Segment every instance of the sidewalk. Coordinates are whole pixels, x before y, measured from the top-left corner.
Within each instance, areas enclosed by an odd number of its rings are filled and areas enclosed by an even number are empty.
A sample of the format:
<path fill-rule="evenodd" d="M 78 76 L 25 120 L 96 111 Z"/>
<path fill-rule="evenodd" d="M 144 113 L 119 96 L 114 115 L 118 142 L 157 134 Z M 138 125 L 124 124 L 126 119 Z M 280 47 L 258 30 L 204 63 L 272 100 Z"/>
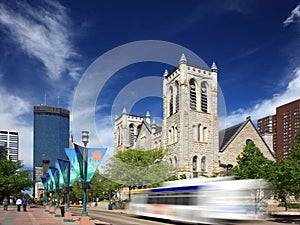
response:
<path fill-rule="evenodd" d="M 63 221 L 64 217 L 57 217 L 56 218 L 54 214 L 49 214 L 49 212 L 45 212 L 43 208 L 28 208 L 26 212 L 20 211 L 22 212 L 17 212 L 17 210 L 15 206 L 9 206 L 7 211 L 0 210 L 0 225 L 51 225 L 55 224 L 56 225 L 79 225 L 79 221 L 71 222 L 65 222 Z"/>

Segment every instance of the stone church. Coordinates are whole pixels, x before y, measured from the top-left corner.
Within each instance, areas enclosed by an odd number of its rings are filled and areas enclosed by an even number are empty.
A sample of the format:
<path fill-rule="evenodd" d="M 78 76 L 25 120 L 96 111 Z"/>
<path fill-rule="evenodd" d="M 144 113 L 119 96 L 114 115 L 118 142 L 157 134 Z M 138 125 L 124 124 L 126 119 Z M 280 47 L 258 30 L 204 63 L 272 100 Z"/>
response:
<path fill-rule="evenodd" d="M 233 166 L 236 164 L 236 156 L 242 152 L 247 140 L 252 140 L 262 148 L 262 152 L 270 159 L 274 159 L 273 153 L 265 141 L 259 134 L 252 122 L 252 129 L 248 129 L 246 134 L 240 135 L 244 128 L 248 128 L 248 126 L 237 126 L 242 129 L 237 129 L 233 132 L 231 127 L 219 132 L 218 127 L 218 68 L 214 62 L 210 68 L 204 68 L 189 64 L 184 54 L 182 54 L 179 61 L 179 65 L 171 72 L 165 71 L 163 75 L 163 120 L 162 125 L 157 125 L 154 120 L 151 123 L 149 111 L 145 116 L 130 115 L 125 108 L 120 116 L 115 118 L 114 131 L 114 140 L 115 152 L 122 151 L 131 148 L 141 148 L 147 150 L 161 147 L 169 149 L 171 153 L 168 159 L 170 163 L 178 167 L 181 174 L 185 174 L 187 178 L 197 177 L 201 175 L 211 175 Z M 236 144 L 235 138 L 240 138 Z M 219 141 L 220 133 L 223 138 Z"/>

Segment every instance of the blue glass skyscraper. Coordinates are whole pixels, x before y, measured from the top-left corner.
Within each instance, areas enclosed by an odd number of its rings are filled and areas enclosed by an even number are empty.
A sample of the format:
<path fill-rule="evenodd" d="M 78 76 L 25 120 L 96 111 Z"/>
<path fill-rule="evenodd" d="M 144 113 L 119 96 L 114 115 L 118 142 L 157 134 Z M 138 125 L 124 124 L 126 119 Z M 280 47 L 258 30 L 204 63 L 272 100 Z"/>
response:
<path fill-rule="evenodd" d="M 35 172 L 36 167 L 42 167 L 43 163 L 43 160 L 50 160 L 50 166 L 54 166 L 57 158 L 63 159 L 67 159 L 65 152 L 65 148 L 69 148 L 69 136 L 70 114 L 69 110 L 63 108 L 48 106 L 40 105 L 42 106 L 34 106 L 34 132 L 33 136 L 34 140 L 33 159 L 33 168 Z M 34 175 L 35 181 L 40 179 Z"/>

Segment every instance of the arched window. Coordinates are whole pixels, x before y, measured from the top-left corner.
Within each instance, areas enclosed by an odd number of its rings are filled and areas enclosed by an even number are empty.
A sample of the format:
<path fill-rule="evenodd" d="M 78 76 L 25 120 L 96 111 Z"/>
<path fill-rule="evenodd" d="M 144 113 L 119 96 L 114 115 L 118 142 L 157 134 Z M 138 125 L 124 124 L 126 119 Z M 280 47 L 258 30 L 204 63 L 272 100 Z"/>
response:
<path fill-rule="evenodd" d="M 178 166 L 178 161 L 176 155 L 174 158 L 174 163 L 177 168 Z"/>
<path fill-rule="evenodd" d="M 201 109 L 203 112 L 207 112 L 207 107 L 208 109 L 207 104 L 208 106 L 207 97 L 207 86 L 205 82 L 202 82 L 201 87 Z"/>
<path fill-rule="evenodd" d="M 197 141 L 200 142 L 201 140 L 201 124 L 198 124 L 197 131 Z"/>
<path fill-rule="evenodd" d="M 207 135 L 208 131 L 207 133 L 207 127 L 204 127 L 203 130 L 202 134 L 203 132 L 203 138 L 202 138 L 205 143 L 207 141 L 208 133 Z"/>
<path fill-rule="evenodd" d="M 250 139 L 247 139 L 246 141 L 246 145 L 248 145 L 252 142 L 254 142 Z"/>
<path fill-rule="evenodd" d="M 117 145 L 120 146 L 122 144 L 121 135 L 120 127 L 118 127 L 117 132 L 118 137 L 117 135 L 118 139 L 117 140 Z"/>
<path fill-rule="evenodd" d="M 177 140 L 178 136 L 178 130 L 176 125 L 172 127 L 173 133 L 173 142 L 177 142 L 178 138 Z"/>
<path fill-rule="evenodd" d="M 201 172 L 205 172 L 206 170 L 206 158 L 204 155 L 201 159 Z"/>
<path fill-rule="evenodd" d="M 170 116 L 173 115 L 173 89 L 171 85 L 170 90 L 170 95 L 169 110 L 170 110 L 169 113 Z"/>
<path fill-rule="evenodd" d="M 190 109 L 195 110 L 196 110 L 197 106 L 196 101 L 197 103 L 196 91 L 196 87 L 194 79 L 191 79 L 190 82 Z"/>
<path fill-rule="evenodd" d="M 179 110 L 179 86 L 178 81 L 175 82 L 176 88 L 176 98 L 175 96 L 176 102 L 176 106 L 174 107 L 176 107 L 175 111 L 178 112 Z"/>
<path fill-rule="evenodd" d="M 171 166 L 172 164 L 172 159 L 171 158 L 169 159 Z"/>
<path fill-rule="evenodd" d="M 136 134 L 138 134 L 139 133 L 141 129 L 141 125 L 138 125 L 136 130 Z"/>
<path fill-rule="evenodd" d="M 197 160 L 198 162 L 198 158 L 199 157 L 195 156 L 193 158 L 193 169 L 192 167 L 193 171 L 193 178 L 197 178 L 198 176 L 197 167 L 198 169 L 198 164 Z"/>
<path fill-rule="evenodd" d="M 130 146 L 133 146 L 134 144 L 135 137 L 134 136 L 134 125 L 132 124 L 130 124 L 129 127 L 130 132 L 129 133 Z"/>

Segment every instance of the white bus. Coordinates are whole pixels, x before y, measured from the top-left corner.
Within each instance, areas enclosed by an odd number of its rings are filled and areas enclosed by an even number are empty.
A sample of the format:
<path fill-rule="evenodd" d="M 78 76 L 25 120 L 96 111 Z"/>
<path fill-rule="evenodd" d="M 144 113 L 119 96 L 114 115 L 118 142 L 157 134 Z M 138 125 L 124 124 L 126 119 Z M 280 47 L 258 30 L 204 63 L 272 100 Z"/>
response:
<path fill-rule="evenodd" d="M 173 181 L 164 183 L 163 187 L 148 189 L 144 189 L 132 190 L 131 195 L 131 200 L 128 207 L 128 213 L 133 215 L 160 218 L 175 221 L 194 223 L 201 223 L 220 224 L 221 221 L 234 220 L 261 220 L 266 218 L 260 211 L 259 204 L 259 196 L 267 186 L 266 182 L 262 180 L 228 180 L 228 178 L 207 178 L 205 179 L 186 179 L 177 181 Z"/>

